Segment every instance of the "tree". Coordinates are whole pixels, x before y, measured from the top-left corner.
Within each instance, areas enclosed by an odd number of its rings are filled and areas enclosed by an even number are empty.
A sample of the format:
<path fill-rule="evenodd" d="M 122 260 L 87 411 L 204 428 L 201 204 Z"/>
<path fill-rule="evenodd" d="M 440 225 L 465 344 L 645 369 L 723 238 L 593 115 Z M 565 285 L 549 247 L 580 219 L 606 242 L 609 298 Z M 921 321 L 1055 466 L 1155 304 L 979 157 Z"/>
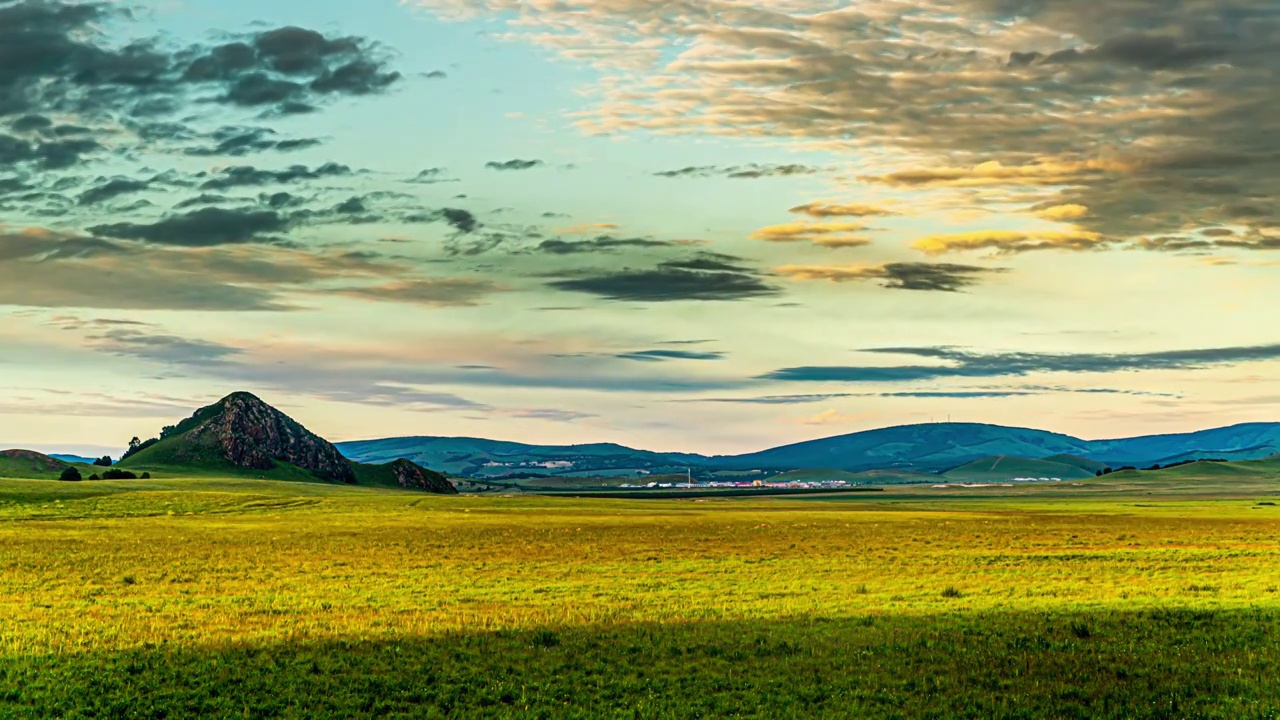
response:
<path fill-rule="evenodd" d="M 139 438 L 135 436 L 129 442 L 129 451 L 136 451 L 141 443 L 142 442 Z"/>
<path fill-rule="evenodd" d="M 96 466 L 106 467 L 110 467 L 113 463 L 112 458 L 108 455 L 95 460 L 92 464 Z"/>
<path fill-rule="evenodd" d="M 73 482 L 82 480 L 82 477 L 79 471 L 73 466 L 68 466 L 61 474 L 59 479 L 62 481 L 69 481 Z"/>

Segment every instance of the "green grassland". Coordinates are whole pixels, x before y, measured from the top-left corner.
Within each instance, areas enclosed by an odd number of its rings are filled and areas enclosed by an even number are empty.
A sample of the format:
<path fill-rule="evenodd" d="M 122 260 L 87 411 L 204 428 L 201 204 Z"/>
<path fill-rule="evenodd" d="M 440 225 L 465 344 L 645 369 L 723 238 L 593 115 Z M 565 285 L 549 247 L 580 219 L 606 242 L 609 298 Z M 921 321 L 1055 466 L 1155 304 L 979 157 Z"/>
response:
<path fill-rule="evenodd" d="M 0 479 L 0 717 L 507 717 L 1280 718 L 1280 506 L 1280 465 L 1272 461 L 1231 468 L 1195 466 L 1012 489 L 895 488 L 890 492 L 802 499 L 629 500 L 532 496 L 438 496 L 374 488 L 213 477 L 82 483 Z"/>
<path fill-rule="evenodd" d="M 942 473 L 942 480 L 948 482 L 1008 482 L 1017 478 L 1039 478 L 1082 479 L 1094 477 L 1095 471 L 1085 469 L 1075 464 L 1043 460 L 1006 456 L 996 456 L 978 460 Z"/>

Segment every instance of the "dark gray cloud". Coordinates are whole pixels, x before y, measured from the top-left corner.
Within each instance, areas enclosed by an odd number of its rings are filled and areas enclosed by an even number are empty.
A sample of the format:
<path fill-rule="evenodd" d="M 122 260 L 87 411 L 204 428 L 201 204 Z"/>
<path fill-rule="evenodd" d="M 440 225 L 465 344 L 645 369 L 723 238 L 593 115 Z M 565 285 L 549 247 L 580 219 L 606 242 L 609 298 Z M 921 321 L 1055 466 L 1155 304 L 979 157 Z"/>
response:
<path fill-rule="evenodd" d="M 316 31 L 290 26 L 264 32 L 205 50 L 188 61 L 181 75 L 182 82 L 219 88 L 218 101 L 246 107 L 268 107 L 285 114 L 310 112 L 325 95 L 366 95 L 382 91 L 401 79 L 401 73 L 388 69 L 377 48 L 366 40 L 356 37 L 328 37 Z"/>
<path fill-rule="evenodd" d="M 96 116 L 113 111 L 133 116 L 171 113 L 199 96 L 219 103 L 267 109 L 283 113 L 312 110 L 329 95 L 367 95 L 385 90 L 401 78 L 399 73 L 387 68 L 383 50 L 361 37 L 331 37 L 303 28 L 287 27 L 255 33 L 214 47 L 168 48 L 154 38 L 111 45 L 102 30 L 129 21 L 129 13 L 117 4 L 105 2 L 64 2 L 57 0 L 12 0 L 0 5 L 0 117 L 60 112 Z M 40 129 L 36 121 L 25 121 L 21 127 Z"/>
<path fill-rule="evenodd" d="M 1200 369 L 1209 367 L 1280 359 L 1280 345 L 1251 346 L 1182 350 L 1135 354 L 1110 354 L 976 353 L 947 347 L 929 348 L 880 348 L 863 351 L 878 354 L 915 356 L 936 362 L 929 365 L 872 366 L 816 366 L 785 368 L 763 375 L 761 379 L 784 381 L 845 383 L 904 382 L 949 378 L 1019 377 L 1039 373 L 1104 373 L 1178 369 Z"/>
<path fill-rule="evenodd" d="M 506 171 L 527 170 L 544 165 L 543 161 L 535 159 L 526 160 L 524 159 L 513 159 L 505 161 L 491 161 L 486 163 L 484 167 L 495 170 Z"/>
<path fill-rule="evenodd" d="M 699 177 L 701 178 L 721 176 L 735 179 L 756 179 L 766 177 L 783 177 L 801 175 L 809 175 L 819 172 L 820 168 L 799 164 L 785 164 L 765 165 L 753 164 L 738 166 L 690 166 L 674 170 L 655 172 L 654 176 L 673 178 Z"/>
<path fill-rule="evenodd" d="M 901 262 L 882 265 L 848 266 L 827 266 L 823 265 L 807 266 L 784 266 L 777 269 L 778 274 L 800 280 L 824 280 L 836 282 L 844 282 L 882 279 L 886 288 L 919 291 L 958 292 L 967 287 L 977 284 L 983 275 L 1006 272 L 1004 268 L 997 268 L 955 264 L 937 263 Z"/>
<path fill-rule="evenodd" d="M 81 205 L 93 205 L 108 201 L 122 196 L 143 191 L 150 187 L 150 182 L 124 178 L 113 178 L 86 191 L 78 197 L 77 202 Z"/>
<path fill-rule="evenodd" d="M 670 247 L 675 243 L 649 238 L 621 238 L 608 235 L 602 235 L 591 239 L 579 241 L 569 241 L 558 239 L 551 239 L 543 241 L 535 248 L 540 252 L 557 255 L 566 255 L 615 251 L 625 248 Z"/>
<path fill-rule="evenodd" d="M 276 132 L 270 128 L 225 126 L 216 130 L 210 135 L 211 145 L 187 148 L 184 152 L 189 155 L 207 157 L 238 157 L 271 151 L 284 152 L 292 152 L 317 147 L 323 143 L 317 138 L 287 139 L 275 139 Z"/>
<path fill-rule="evenodd" d="M 781 292 L 756 274 L 740 268 L 707 270 L 686 268 L 685 264 L 698 261 L 677 261 L 668 262 L 651 269 L 604 271 L 585 271 L 548 284 L 552 287 L 562 290 L 591 294 L 610 300 L 640 302 L 707 301 L 730 301 L 775 295 Z"/>
<path fill-rule="evenodd" d="M 445 208 L 439 212 L 439 217 L 457 230 L 462 233 L 469 233 L 473 232 L 481 226 L 475 215 L 468 211 L 463 209 L 451 208 Z"/>
<path fill-rule="evenodd" d="M 406 181 L 407 183 L 427 185 L 445 183 L 460 182 L 460 179 L 444 177 L 445 168 L 435 167 L 431 167 L 423 170 L 412 178 Z"/>
<path fill-rule="evenodd" d="M 200 188 L 206 190 L 224 190 L 242 187 L 250 187 L 277 184 L 288 184 L 337 177 L 346 177 L 354 174 L 350 167 L 336 163 L 326 163 L 313 169 L 303 165 L 295 165 L 282 170 L 266 170 L 251 166 L 235 166 L 219 171 L 215 176 L 201 183 Z"/>
<path fill-rule="evenodd" d="M 291 218 L 276 211 L 264 210 L 237 210 L 209 207 L 183 214 L 168 217 L 154 223 L 118 223 L 92 227 L 89 231 L 101 236 L 175 246 L 200 247 L 233 244 L 272 242 L 279 239 L 278 234 L 286 231 L 294 225 Z"/>
<path fill-rule="evenodd" d="M 980 276 L 993 273 L 1005 272 L 1005 269 L 956 264 L 904 263 L 889 263 L 882 267 L 886 287 L 906 290 L 955 292 L 977 283 Z"/>
<path fill-rule="evenodd" d="M 724 353 L 718 352 L 702 352 L 671 350 L 646 350 L 617 354 L 616 358 L 621 359 L 645 362 L 661 362 L 675 360 L 695 360 L 700 361 L 719 360 L 725 357 Z"/>

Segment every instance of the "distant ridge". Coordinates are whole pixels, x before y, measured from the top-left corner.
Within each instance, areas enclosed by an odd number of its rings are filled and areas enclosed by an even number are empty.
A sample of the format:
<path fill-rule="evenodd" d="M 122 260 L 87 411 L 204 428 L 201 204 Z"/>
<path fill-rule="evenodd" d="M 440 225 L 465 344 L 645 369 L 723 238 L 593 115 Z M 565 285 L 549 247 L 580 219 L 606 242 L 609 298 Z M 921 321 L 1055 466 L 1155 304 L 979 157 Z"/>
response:
<path fill-rule="evenodd" d="M 354 460 L 384 462 L 404 457 L 458 475 L 491 477 L 530 471 L 559 476 L 570 473 L 624 476 L 642 473 L 682 473 L 688 467 L 722 471 L 828 469 L 857 473 L 872 470 L 896 470 L 915 473 L 941 473 L 987 457 L 1006 456 L 1061 463 L 1093 474 L 1106 467 L 1143 466 L 1204 458 L 1252 460 L 1280 453 L 1280 423 L 1248 423 L 1196 432 L 1091 441 L 1042 430 L 973 423 L 931 423 L 890 427 L 796 443 L 744 455 L 722 456 L 654 452 L 610 444 L 543 446 L 474 438 L 408 437 L 340 443 L 336 447 Z"/>

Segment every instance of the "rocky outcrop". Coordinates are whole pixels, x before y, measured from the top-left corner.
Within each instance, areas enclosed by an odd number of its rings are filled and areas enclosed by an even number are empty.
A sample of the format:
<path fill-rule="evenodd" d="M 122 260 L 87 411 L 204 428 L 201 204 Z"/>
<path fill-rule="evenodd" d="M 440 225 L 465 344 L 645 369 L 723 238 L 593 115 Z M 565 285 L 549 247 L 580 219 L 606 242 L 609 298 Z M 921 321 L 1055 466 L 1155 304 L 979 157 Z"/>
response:
<path fill-rule="evenodd" d="M 355 484 L 357 478 L 347 459 L 330 443 L 307 430 L 300 424 L 249 393 L 235 393 L 196 414 L 205 418 L 188 435 L 189 440 L 214 449 L 223 459 L 239 467 L 268 471 L 278 462 L 284 462 L 309 471 L 323 479 Z"/>
<path fill-rule="evenodd" d="M 458 490 L 441 474 L 424 468 L 408 460 L 400 459 L 387 465 L 400 486 L 408 489 L 423 490 L 434 493 L 445 494 L 458 494 Z"/>

